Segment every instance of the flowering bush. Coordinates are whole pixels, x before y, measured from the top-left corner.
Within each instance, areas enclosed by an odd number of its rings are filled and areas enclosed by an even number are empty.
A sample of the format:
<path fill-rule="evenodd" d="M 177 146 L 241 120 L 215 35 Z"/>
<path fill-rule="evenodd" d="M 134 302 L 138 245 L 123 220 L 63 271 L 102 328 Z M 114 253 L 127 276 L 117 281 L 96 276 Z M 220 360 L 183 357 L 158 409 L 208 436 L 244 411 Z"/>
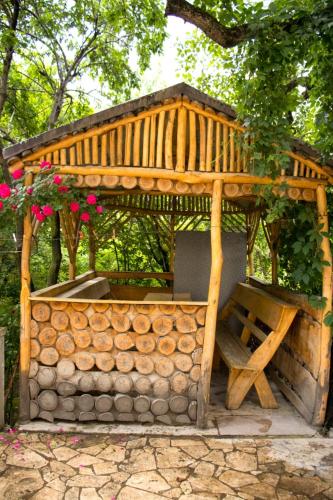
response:
<path fill-rule="evenodd" d="M 43 160 L 40 164 L 40 171 L 35 175 L 33 185 L 28 187 L 24 185 L 25 173 L 23 169 L 18 169 L 12 172 L 13 183 L 12 187 L 5 183 L 0 184 L 0 212 L 12 211 L 23 213 L 30 209 L 32 213 L 38 221 L 42 222 L 49 217 L 53 216 L 55 212 L 66 207 L 73 213 L 78 213 L 81 221 L 86 224 L 94 217 L 103 213 L 104 207 L 98 201 L 97 195 L 78 188 L 74 188 L 75 176 L 63 176 L 58 174 L 55 167 L 52 167 L 51 163 Z"/>

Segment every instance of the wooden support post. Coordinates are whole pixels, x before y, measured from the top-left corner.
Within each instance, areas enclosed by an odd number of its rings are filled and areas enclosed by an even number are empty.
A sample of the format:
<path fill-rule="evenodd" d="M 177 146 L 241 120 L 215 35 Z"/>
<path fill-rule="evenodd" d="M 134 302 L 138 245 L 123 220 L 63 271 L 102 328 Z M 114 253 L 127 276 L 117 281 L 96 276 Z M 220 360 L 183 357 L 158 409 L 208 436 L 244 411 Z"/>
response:
<path fill-rule="evenodd" d="M 198 394 L 198 405 L 197 426 L 203 428 L 207 425 L 208 407 L 210 395 L 210 384 L 215 342 L 215 338 L 217 315 L 221 281 L 221 277 L 223 262 L 222 246 L 221 227 L 221 214 L 222 192 L 223 185 L 222 181 L 214 181 L 213 186 L 211 216 L 211 268 L 208 297 L 208 302 L 202 360 Z"/>
<path fill-rule="evenodd" d="M 0 429 L 3 428 L 5 421 L 5 399 L 4 395 L 5 389 L 5 338 L 6 329 L 0 327 Z"/>
<path fill-rule="evenodd" d="M 21 314 L 20 345 L 20 419 L 22 422 L 30 420 L 30 401 L 28 381 L 30 364 L 30 326 L 31 314 L 30 291 L 31 276 L 30 275 L 30 261 L 31 245 L 32 231 L 31 214 L 29 209 L 24 218 L 24 226 L 23 241 L 21 259 L 21 292 L 20 296 Z M 30 186 L 32 183 L 32 173 L 27 173 L 25 180 L 25 186 Z"/>
<path fill-rule="evenodd" d="M 89 226 L 89 270 L 95 270 L 96 264 L 96 245 L 95 236 L 92 223 L 90 223 Z"/>
<path fill-rule="evenodd" d="M 323 253 L 322 258 L 328 265 L 323 266 L 322 279 L 322 296 L 327 299 L 323 310 L 321 332 L 320 363 L 320 367 L 318 379 L 315 408 L 314 407 L 313 424 L 320 425 L 324 424 L 326 411 L 329 388 L 330 368 L 331 346 L 332 337 L 331 332 L 331 327 L 324 324 L 324 319 L 327 314 L 332 311 L 332 257 L 329 239 L 327 235 L 329 228 L 327 210 L 327 201 L 325 187 L 321 184 L 317 189 L 317 199 L 318 221 L 321 226 L 321 230 L 324 234 L 321 243 L 321 249 Z"/>

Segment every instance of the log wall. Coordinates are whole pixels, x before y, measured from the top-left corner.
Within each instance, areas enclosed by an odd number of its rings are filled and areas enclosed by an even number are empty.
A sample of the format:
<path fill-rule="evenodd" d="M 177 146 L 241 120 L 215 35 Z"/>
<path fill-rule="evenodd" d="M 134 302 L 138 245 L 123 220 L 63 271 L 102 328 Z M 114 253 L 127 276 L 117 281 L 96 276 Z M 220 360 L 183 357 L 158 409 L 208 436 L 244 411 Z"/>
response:
<path fill-rule="evenodd" d="M 318 387 L 318 382 L 321 366 L 320 352 L 321 346 L 321 322 L 322 312 L 313 308 L 309 303 L 306 296 L 291 292 L 281 287 L 268 285 L 256 279 L 250 278 L 250 284 L 260 287 L 288 302 L 295 304 L 299 307 L 299 311 L 290 329 L 272 361 L 271 366 L 271 375 L 278 387 L 310 424 L 315 420 L 315 410 L 316 394 Z"/>
<path fill-rule="evenodd" d="M 95 301 L 65 302 L 37 298 L 32 301 L 31 316 L 31 352 L 29 382 L 31 419 L 82 421 L 90 420 L 174 424 L 189 424 L 197 420 L 197 387 L 200 373 L 206 314 L 206 305 L 191 303 L 135 303 Z"/>

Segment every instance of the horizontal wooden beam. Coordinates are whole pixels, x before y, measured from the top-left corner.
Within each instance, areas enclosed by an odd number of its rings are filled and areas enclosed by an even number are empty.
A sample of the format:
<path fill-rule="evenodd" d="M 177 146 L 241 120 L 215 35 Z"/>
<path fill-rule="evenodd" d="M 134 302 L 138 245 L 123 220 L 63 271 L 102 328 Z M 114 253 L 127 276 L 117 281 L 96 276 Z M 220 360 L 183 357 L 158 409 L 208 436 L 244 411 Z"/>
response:
<path fill-rule="evenodd" d="M 319 185 L 326 185 L 328 181 L 321 179 L 297 178 L 282 176 L 278 177 L 274 180 L 269 177 L 262 177 L 239 173 L 199 172 L 200 171 L 180 172 L 164 169 L 137 167 L 125 167 L 121 166 L 113 167 L 101 167 L 61 166 L 56 168 L 59 174 L 70 175 L 113 175 L 133 177 L 158 178 L 176 180 L 194 184 L 212 182 L 215 180 L 222 180 L 226 183 L 262 185 L 278 185 L 282 184 L 294 187 L 308 188 L 315 189 Z M 40 173 L 40 166 L 25 166 L 25 170 L 35 173 Z"/>
<path fill-rule="evenodd" d="M 31 300 L 38 297 L 43 296 L 53 297 L 61 293 L 65 292 L 69 290 L 73 287 L 82 283 L 87 280 L 91 279 L 96 275 L 95 271 L 91 270 L 79 276 L 75 280 L 70 280 L 41 289 L 31 293 Z"/>
<path fill-rule="evenodd" d="M 123 272 L 103 271 L 99 271 L 96 273 L 98 277 L 105 277 L 109 279 L 161 279 L 170 281 L 174 281 L 174 274 L 169 272 L 151 272 L 129 271 Z"/>
<path fill-rule="evenodd" d="M 65 299 L 57 297 L 37 296 L 30 296 L 30 300 L 40 302 L 55 302 L 78 303 L 86 303 L 91 304 L 95 303 L 106 304 L 141 304 L 148 305 L 146 304 L 163 305 L 189 305 L 204 306 L 208 305 L 208 302 L 198 301 L 168 301 L 146 300 L 141 301 L 133 300 L 127 300 L 91 299 L 67 298 Z"/>

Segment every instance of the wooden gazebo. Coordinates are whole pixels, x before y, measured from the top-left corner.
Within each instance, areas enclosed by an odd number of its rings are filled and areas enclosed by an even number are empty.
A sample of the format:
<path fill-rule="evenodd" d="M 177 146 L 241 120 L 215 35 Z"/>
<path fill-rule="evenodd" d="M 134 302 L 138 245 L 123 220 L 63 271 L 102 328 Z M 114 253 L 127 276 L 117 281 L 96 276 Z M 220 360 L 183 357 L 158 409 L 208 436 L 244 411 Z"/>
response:
<path fill-rule="evenodd" d="M 107 224 L 90 232 L 90 272 L 76 277 L 76 256 L 80 221 L 76 214 L 64 211 L 60 214 L 63 234 L 70 260 L 69 281 L 31 293 L 29 263 L 33 235 L 38 232 L 38 223 L 29 212 L 25 217 L 22 259 L 21 326 L 21 421 L 35 418 L 81 420 L 157 422 L 184 424 L 196 421 L 199 427 L 206 426 L 223 260 L 221 229 L 243 231 L 247 236 L 248 270 L 252 271 L 252 252 L 261 212 L 253 188 L 273 184 L 282 194 L 291 198 L 317 204 L 319 221 L 326 233 L 328 225 L 325 187 L 333 180 L 333 170 L 316 163 L 313 149 L 295 140 L 292 150 L 285 152 L 291 161 L 276 179 L 251 175 L 253 165 L 243 128 L 236 120 L 235 112 L 228 106 L 185 84 L 177 85 L 109 109 L 42 134 L 5 150 L 5 156 L 11 170 L 25 168 L 27 183 L 32 183 L 41 161 L 46 160 L 57 166 L 60 175 L 76 175 L 76 186 L 98 191 L 108 206 Z M 272 376 L 286 396 L 309 421 L 320 425 L 324 420 L 328 393 L 331 332 L 322 319 L 331 308 L 332 286 L 332 262 L 329 241 L 325 234 L 321 244 L 327 266 L 323 267 L 322 295 L 328 298 L 324 310 L 315 311 L 303 297 L 274 286 L 277 281 L 276 231 L 274 226 L 266 226 L 266 233 L 272 256 L 273 285 L 268 287 L 252 279 L 252 286 L 263 288 L 298 307 L 298 314 L 286 338 L 273 359 Z M 106 245 L 115 227 L 124 223 L 131 216 L 154 217 L 170 249 L 170 273 L 129 273 L 95 272 L 95 255 L 101 245 Z M 192 227 L 204 220 L 210 222 L 211 266 L 208 296 L 205 301 L 193 301 L 190 296 L 173 294 L 173 255 L 175 233 L 191 220 Z M 160 290 L 112 285 L 109 280 L 129 277 L 137 279 L 158 278 L 166 282 Z"/>

